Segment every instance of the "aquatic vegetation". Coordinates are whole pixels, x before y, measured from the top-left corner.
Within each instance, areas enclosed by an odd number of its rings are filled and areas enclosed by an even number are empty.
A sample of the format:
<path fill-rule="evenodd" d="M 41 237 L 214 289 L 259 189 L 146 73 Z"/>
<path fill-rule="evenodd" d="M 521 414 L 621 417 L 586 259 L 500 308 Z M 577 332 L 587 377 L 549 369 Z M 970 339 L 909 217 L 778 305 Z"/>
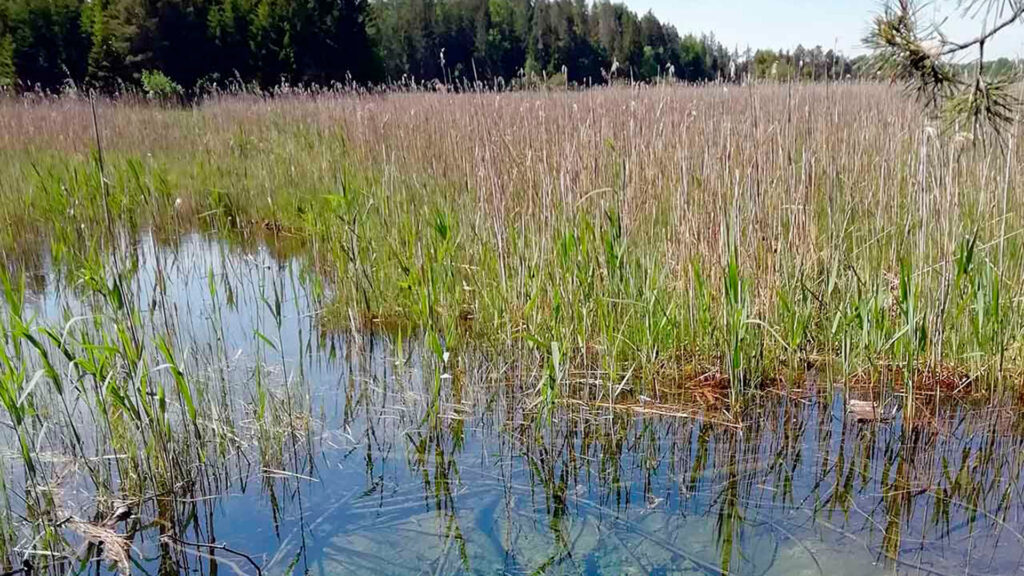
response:
<path fill-rule="evenodd" d="M 532 349 L 540 366 L 556 341 L 570 371 L 603 372 L 602 380 L 651 396 L 658 380 L 714 371 L 728 378 L 735 394 L 779 379 L 793 381 L 811 364 L 835 379 L 863 378 L 883 387 L 931 391 L 934 373 L 957 374 L 954 390 L 999 393 L 1020 373 L 1022 241 L 1016 219 L 1021 151 L 1016 134 L 1002 147 L 974 147 L 952 133 L 937 132 L 896 90 L 866 83 L 833 86 L 757 87 L 741 95 L 719 86 L 597 90 L 580 93 L 297 95 L 272 101 L 218 96 L 189 111 L 100 101 L 99 126 L 105 146 L 106 179 L 99 179 L 89 103 L 70 99 L 38 103 L 4 102 L 2 156 L 6 260 L 28 264 L 41 245 L 65 260 L 108 248 L 104 203 L 120 228 L 171 236 L 191 229 L 214 230 L 224 236 L 270 236 L 304 246 L 312 268 L 330 287 L 333 324 L 435 331 L 449 350 L 485 345 L 496 351 Z"/>
<path fill-rule="evenodd" d="M 701 403 L 664 394 L 661 402 L 625 399 L 624 380 L 587 400 L 591 379 L 571 371 L 558 343 L 549 344 L 540 368 L 524 350 L 522 360 L 475 350 L 453 350 L 432 333 L 325 331 L 320 324 L 323 311 L 301 259 L 275 260 L 264 247 L 235 246 L 191 234 L 178 245 L 161 245 L 146 236 L 122 260 L 134 272 L 123 275 L 127 305 L 111 296 L 109 260 L 99 260 L 74 291 L 56 279 L 38 291 L 9 278 L 4 319 L 5 409 L 1 551 L 8 567 L 29 559 L 38 572 L 82 571 L 97 562 L 105 571 L 177 572 L 214 566 L 242 574 L 272 574 L 317 569 L 350 573 L 624 573 L 820 573 L 824 566 L 843 566 L 847 573 L 940 571 L 934 563 L 997 574 L 1015 570 L 1024 544 L 1015 520 L 1023 504 L 1016 489 L 1021 475 L 1020 422 L 1012 403 L 967 404 L 938 395 L 920 403 L 911 422 L 899 402 L 887 401 L 883 418 L 865 420 L 845 407 L 873 389 L 852 387 L 830 395 L 827 383 L 808 379 L 798 391 L 748 395 L 739 407 L 725 400 Z M 134 341 L 123 321 L 137 321 Z"/>
<path fill-rule="evenodd" d="M 77 101 L 0 101 L 0 205 L 3 302 L 0 315 L 0 565 L 54 574 L 81 571 L 287 573 L 803 573 L 1012 573 L 1024 548 L 1020 525 L 1021 427 L 1016 408 L 1022 363 L 1024 260 L 1020 230 L 1020 146 L 975 148 L 936 132 L 890 88 L 852 83 L 830 88 L 757 86 L 741 96 L 718 87 L 509 94 L 300 94 L 269 101 L 220 96 L 189 110 L 110 102 Z"/>

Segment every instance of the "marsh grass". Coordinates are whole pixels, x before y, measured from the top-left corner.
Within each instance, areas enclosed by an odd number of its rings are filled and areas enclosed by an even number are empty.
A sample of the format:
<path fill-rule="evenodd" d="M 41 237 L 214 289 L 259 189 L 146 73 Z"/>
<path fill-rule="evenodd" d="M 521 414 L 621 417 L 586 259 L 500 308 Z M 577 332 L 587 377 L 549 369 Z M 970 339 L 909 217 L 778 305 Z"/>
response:
<path fill-rule="evenodd" d="M 1021 373 L 1023 269 L 1019 182 L 1022 159 L 1016 133 L 1001 146 L 973 146 L 966 134 L 939 131 L 894 89 L 870 84 L 795 87 L 600 89 L 578 93 L 297 95 L 270 100 L 220 96 L 187 111 L 102 102 L 100 116 L 107 156 L 110 211 L 127 230 L 151 229 L 164 236 L 195 227 L 228 236 L 267 234 L 305 245 L 311 266 L 330 286 L 333 323 L 430 334 L 446 352 L 476 347 L 529 352 L 541 368 L 537 391 L 552 401 L 551 382 L 565 375 L 587 374 L 636 395 L 658 396 L 661 384 L 688 374 L 727 377 L 733 401 L 766 384 L 798 381 L 808 366 L 819 366 L 831 381 L 858 379 L 913 393 L 935 389 L 932 374 L 955 374 L 959 392 L 998 392 Z M 77 100 L 3 101 L 3 184 L 6 259 L 25 262 L 43 242 L 70 260 L 104 252 L 102 193 L 89 140 L 88 108 Z"/>

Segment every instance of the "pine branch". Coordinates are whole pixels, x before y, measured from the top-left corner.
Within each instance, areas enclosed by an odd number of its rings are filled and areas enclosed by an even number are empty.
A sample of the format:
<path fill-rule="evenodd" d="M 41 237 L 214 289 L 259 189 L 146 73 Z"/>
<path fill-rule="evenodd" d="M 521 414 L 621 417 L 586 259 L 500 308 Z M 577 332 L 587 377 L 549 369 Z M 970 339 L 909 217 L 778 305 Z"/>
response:
<path fill-rule="evenodd" d="M 1021 19 L 1024 14 L 1024 2 L 1014 7 L 1010 16 L 991 29 L 972 39 L 961 43 L 951 42 L 944 40 L 943 43 L 945 47 L 940 53 L 940 57 L 945 57 L 975 46 L 981 45 L 994 36 Z"/>

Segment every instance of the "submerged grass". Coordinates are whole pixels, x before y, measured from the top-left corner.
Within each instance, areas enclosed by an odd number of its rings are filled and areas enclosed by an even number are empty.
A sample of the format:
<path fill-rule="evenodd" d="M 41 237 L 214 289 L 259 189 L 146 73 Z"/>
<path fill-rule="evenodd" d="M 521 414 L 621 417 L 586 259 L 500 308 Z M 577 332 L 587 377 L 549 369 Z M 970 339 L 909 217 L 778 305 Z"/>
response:
<path fill-rule="evenodd" d="M 537 391 L 552 399 L 551 383 L 565 375 L 585 373 L 637 394 L 658 395 L 660 383 L 685 375 L 720 374 L 728 379 L 733 400 L 769 382 L 792 381 L 814 365 L 835 380 L 858 378 L 890 390 L 931 391 L 930 374 L 956 374 L 960 391 L 995 393 L 1015 384 L 1024 366 L 1024 295 L 1020 176 L 1024 162 L 1016 131 L 1001 146 L 973 146 L 967 134 L 939 132 L 896 91 L 882 85 L 757 87 L 744 93 L 724 87 L 591 90 L 583 93 L 327 95 L 259 99 L 227 96 L 184 111 L 104 102 L 100 107 L 111 211 L 119 226 L 171 235 L 196 226 L 229 235 L 270 234 L 307 245 L 310 262 L 330 286 L 335 323 L 424 330 L 444 352 L 476 347 L 529 350 L 543 369 Z M 94 161 L 88 103 L 66 100 L 0 102 L 0 217 L 7 260 L 25 263 L 46 242 L 58 259 L 101 253 L 105 245 L 103 191 Z"/>

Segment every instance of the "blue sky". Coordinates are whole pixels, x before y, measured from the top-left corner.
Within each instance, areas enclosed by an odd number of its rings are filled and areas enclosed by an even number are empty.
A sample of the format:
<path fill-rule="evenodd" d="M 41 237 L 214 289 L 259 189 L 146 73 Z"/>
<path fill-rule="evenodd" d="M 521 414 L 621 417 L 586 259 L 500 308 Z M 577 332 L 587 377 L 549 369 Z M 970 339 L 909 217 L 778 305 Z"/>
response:
<path fill-rule="evenodd" d="M 860 41 L 868 27 L 871 17 L 882 10 L 883 3 L 878 0 L 626 0 L 626 4 L 641 14 L 651 8 L 661 20 L 674 24 L 681 33 L 713 32 L 725 46 L 744 50 L 748 44 L 753 48 L 791 48 L 799 44 L 809 47 L 819 44 L 827 49 L 835 46 L 848 55 L 864 53 Z M 955 0 L 938 0 L 927 7 L 923 13 L 929 18 L 939 20 L 948 17 L 947 34 L 955 38 L 972 38 L 981 31 L 981 22 L 966 20 L 958 16 Z M 999 34 L 986 48 L 986 57 L 1009 56 L 1024 56 L 1024 23 L 1019 23 Z"/>

